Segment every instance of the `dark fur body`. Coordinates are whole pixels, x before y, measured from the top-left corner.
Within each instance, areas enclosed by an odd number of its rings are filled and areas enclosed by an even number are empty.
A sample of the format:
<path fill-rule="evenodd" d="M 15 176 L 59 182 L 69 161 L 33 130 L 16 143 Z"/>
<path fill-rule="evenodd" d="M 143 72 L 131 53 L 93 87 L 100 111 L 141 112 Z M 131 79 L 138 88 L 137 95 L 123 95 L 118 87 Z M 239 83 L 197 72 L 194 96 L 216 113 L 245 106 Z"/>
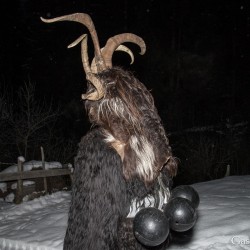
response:
<path fill-rule="evenodd" d="M 133 250 L 148 249 L 140 244 L 134 237 L 132 227 L 132 219 L 127 218 L 132 200 L 141 201 L 148 196 L 157 197 L 160 186 L 157 178 L 161 174 L 166 182 L 165 186 L 169 185 L 169 176 L 175 174 L 177 165 L 172 154 L 170 146 L 159 116 L 150 93 L 143 84 L 138 81 L 132 74 L 117 68 L 112 68 L 98 75 L 106 89 L 106 93 L 103 99 L 96 101 L 86 101 L 86 108 L 94 128 L 80 141 L 78 154 L 75 159 L 75 166 L 73 182 L 72 201 L 69 213 L 68 226 L 64 243 L 64 250 Z M 93 91 L 93 86 L 89 83 L 88 92 Z M 163 249 L 165 243 L 162 245 L 151 249 Z"/>
<path fill-rule="evenodd" d="M 65 239 L 64 250 L 97 249 L 118 249 L 118 242 L 117 235 L 118 225 L 117 223 L 120 216 L 126 216 L 126 208 L 129 203 L 126 196 L 126 184 L 121 171 L 121 159 L 112 148 L 107 147 L 106 143 L 104 143 L 103 138 L 98 130 L 93 130 L 84 137 L 79 145 L 79 151 L 75 161 L 75 168 L 73 181 L 72 202 L 69 214 L 69 218 L 68 227 Z"/>
<path fill-rule="evenodd" d="M 67 47 L 71 48 L 80 43 L 83 68 L 85 72 L 87 81 L 87 92 L 81 95 L 85 102 L 85 107 L 93 127 L 87 135 L 83 137 L 79 145 L 78 153 L 75 159 L 75 166 L 72 191 L 72 200 L 69 213 L 68 225 L 64 242 L 64 250 L 133 250 L 148 249 L 135 240 L 133 233 L 133 218 L 140 208 L 151 206 L 161 209 L 168 200 L 169 196 L 169 180 L 177 173 L 177 163 L 172 154 L 168 139 L 154 103 L 153 97 L 147 89 L 131 72 L 112 66 L 112 55 L 117 49 L 128 53 L 133 61 L 133 53 L 126 46 L 121 47 L 122 43 L 130 42 L 136 44 L 140 47 L 142 56 L 146 51 L 146 45 L 142 38 L 132 33 L 123 33 L 109 38 L 105 46 L 101 49 L 93 21 L 87 13 L 75 13 L 50 19 L 41 18 L 43 22 L 50 23 L 61 21 L 71 21 L 80 23 L 87 27 L 92 39 L 94 47 L 94 57 L 91 64 L 89 63 L 87 39 L 87 35 L 83 34 Z M 151 249 L 163 249 L 168 242 L 164 242 L 162 246 L 158 246 Z"/>
<path fill-rule="evenodd" d="M 69 213 L 68 227 L 65 238 L 64 246 L 64 250 L 81 250 L 85 249 L 92 250 L 118 250 L 147 249 L 137 242 L 133 235 L 132 226 L 132 221 L 129 219 L 125 219 L 129 211 L 130 203 L 133 198 L 141 199 L 154 192 L 154 186 L 148 188 L 138 179 L 129 182 L 125 181 L 122 171 L 122 163 L 118 154 L 104 142 L 104 137 L 99 129 L 93 129 L 82 139 L 79 145 L 79 151 L 75 161 L 75 168 L 73 182 L 72 201 Z M 162 249 L 160 247 L 153 249 Z"/>

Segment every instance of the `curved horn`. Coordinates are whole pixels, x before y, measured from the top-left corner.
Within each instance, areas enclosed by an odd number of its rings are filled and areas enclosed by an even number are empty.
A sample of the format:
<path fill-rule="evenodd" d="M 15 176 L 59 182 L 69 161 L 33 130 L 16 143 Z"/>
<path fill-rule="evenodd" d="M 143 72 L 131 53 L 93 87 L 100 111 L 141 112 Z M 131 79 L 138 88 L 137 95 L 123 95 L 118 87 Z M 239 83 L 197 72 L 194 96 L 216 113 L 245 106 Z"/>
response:
<path fill-rule="evenodd" d="M 134 34 L 130 33 L 123 33 L 109 38 L 102 52 L 102 55 L 106 66 L 112 68 L 112 57 L 113 53 L 122 43 L 129 42 L 137 44 L 141 49 L 141 50 L 140 54 L 143 55 L 146 51 L 146 45 L 143 39 L 140 37 Z"/>
<path fill-rule="evenodd" d="M 91 74 L 91 69 L 90 69 L 88 56 L 87 49 L 87 34 L 84 34 L 81 36 L 69 45 L 68 44 L 67 48 L 71 48 L 75 46 L 81 42 L 81 55 L 83 67 L 86 74 L 87 76 L 90 72 Z"/>
<path fill-rule="evenodd" d="M 86 79 L 92 83 L 96 90 L 97 91 L 92 92 L 88 94 L 82 94 L 82 99 L 95 100 L 100 100 L 104 95 L 105 91 L 101 82 L 92 72 L 90 67 L 89 62 L 87 50 L 87 35 L 85 34 L 81 36 L 68 46 L 68 48 L 71 48 L 77 45 L 77 44 L 81 42 L 81 55 L 83 67 L 86 74 Z"/>
<path fill-rule="evenodd" d="M 134 56 L 132 51 L 127 47 L 123 45 L 119 45 L 118 48 L 115 49 L 115 51 L 122 51 L 127 53 L 128 54 L 129 54 L 131 60 L 130 64 L 133 64 L 134 60 Z M 92 60 L 91 67 L 91 72 L 93 73 L 97 73 L 97 68 L 95 58 Z M 104 48 L 102 48 L 101 51 L 102 52 Z"/>
<path fill-rule="evenodd" d="M 93 22 L 91 18 L 88 14 L 82 13 L 74 13 L 76 14 L 67 15 L 55 18 L 50 19 L 46 19 L 41 17 L 41 20 L 46 23 L 51 23 L 61 21 L 72 21 L 80 23 L 87 27 L 91 35 L 93 41 L 95 52 L 96 61 L 97 65 L 98 72 L 100 72 L 106 69 L 106 66 L 101 53 L 100 49 L 99 42 L 96 30 Z"/>
<path fill-rule="evenodd" d="M 127 47 L 123 45 L 119 45 L 117 49 L 115 50 L 117 51 L 121 51 L 125 52 L 130 55 L 131 60 L 130 64 L 133 64 L 134 62 L 134 56 L 132 51 Z"/>

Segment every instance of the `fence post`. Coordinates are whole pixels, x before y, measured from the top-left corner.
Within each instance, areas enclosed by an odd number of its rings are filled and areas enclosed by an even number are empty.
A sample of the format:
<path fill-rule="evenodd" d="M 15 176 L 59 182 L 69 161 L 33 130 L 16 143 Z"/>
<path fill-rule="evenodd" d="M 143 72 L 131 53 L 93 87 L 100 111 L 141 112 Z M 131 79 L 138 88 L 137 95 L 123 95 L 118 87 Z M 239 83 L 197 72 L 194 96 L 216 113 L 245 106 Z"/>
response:
<path fill-rule="evenodd" d="M 23 181 L 21 178 L 17 180 L 17 185 L 16 194 L 14 202 L 17 204 L 20 204 L 22 202 L 23 194 Z M 23 169 L 23 162 L 25 161 L 23 157 L 18 157 L 18 160 L 17 169 L 20 177 L 22 175 Z"/>
<path fill-rule="evenodd" d="M 43 147 L 41 147 L 41 151 L 42 163 L 42 169 L 45 170 L 46 170 L 45 165 L 45 159 Z M 47 176 L 43 177 L 44 183 L 44 187 L 45 193 L 48 193 L 47 178 L 45 177 Z"/>

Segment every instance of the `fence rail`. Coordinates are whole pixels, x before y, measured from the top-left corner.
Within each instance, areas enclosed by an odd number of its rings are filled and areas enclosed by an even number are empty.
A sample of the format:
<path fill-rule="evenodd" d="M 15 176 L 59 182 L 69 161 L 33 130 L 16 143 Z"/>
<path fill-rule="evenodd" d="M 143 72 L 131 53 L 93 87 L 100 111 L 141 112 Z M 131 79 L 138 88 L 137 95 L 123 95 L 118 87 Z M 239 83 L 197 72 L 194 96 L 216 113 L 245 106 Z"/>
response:
<path fill-rule="evenodd" d="M 0 173 L 0 182 L 3 181 L 10 181 L 28 179 L 39 178 L 56 176 L 69 175 L 71 175 L 71 170 L 69 169 L 50 169 L 48 170 L 40 170 L 26 171 L 10 173 Z"/>
<path fill-rule="evenodd" d="M 0 173 L 0 182 L 11 181 L 17 181 L 17 188 L 14 202 L 18 204 L 22 202 L 23 194 L 23 180 L 29 179 L 42 178 L 44 179 L 44 190 L 46 194 L 48 192 L 47 181 L 46 177 L 51 177 L 69 175 L 72 183 L 72 173 L 71 169 L 67 168 L 45 169 L 45 163 L 44 158 L 43 156 L 41 167 L 44 169 L 40 170 L 34 170 L 24 171 L 23 168 L 23 164 L 24 162 L 18 158 L 17 171 L 18 172 L 6 173 Z"/>

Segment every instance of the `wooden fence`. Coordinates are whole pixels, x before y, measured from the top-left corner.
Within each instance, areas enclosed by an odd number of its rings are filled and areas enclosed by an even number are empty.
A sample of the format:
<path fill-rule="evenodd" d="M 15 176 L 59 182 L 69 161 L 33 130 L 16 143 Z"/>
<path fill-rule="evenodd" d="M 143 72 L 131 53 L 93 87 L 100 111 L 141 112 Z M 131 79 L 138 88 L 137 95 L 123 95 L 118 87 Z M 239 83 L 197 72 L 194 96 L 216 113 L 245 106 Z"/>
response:
<path fill-rule="evenodd" d="M 69 175 L 72 182 L 72 173 L 71 169 L 67 168 L 55 169 L 45 169 L 45 163 L 43 159 L 42 164 L 42 170 L 27 171 L 23 171 L 23 161 L 22 161 L 18 159 L 18 170 L 17 172 L 9 173 L 0 173 L 0 182 L 9 181 L 17 181 L 17 191 L 15 199 L 15 203 L 20 203 L 22 202 L 23 194 L 23 180 L 28 179 L 43 178 L 44 182 L 44 188 L 46 194 L 48 192 L 47 181 L 46 177 L 60 176 Z"/>

